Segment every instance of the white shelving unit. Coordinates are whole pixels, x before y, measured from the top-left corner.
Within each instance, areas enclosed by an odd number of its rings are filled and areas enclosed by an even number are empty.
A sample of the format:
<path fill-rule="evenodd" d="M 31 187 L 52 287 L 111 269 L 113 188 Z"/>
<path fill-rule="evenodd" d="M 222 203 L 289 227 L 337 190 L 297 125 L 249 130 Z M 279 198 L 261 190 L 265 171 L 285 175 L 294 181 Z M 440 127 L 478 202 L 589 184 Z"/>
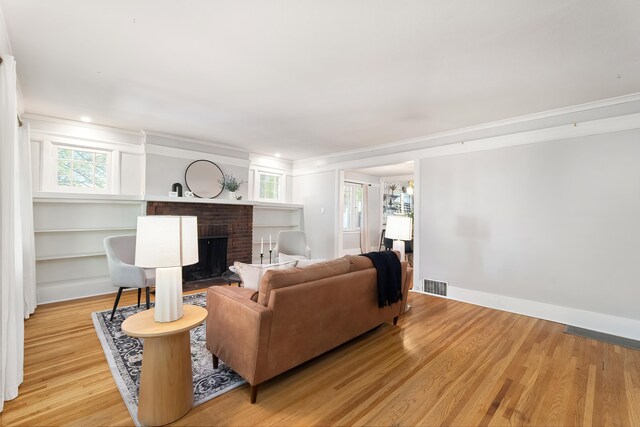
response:
<path fill-rule="evenodd" d="M 278 233 L 284 230 L 304 230 L 304 218 L 302 205 L 288 204 L 277 204 L 259 203 L 254 205 L 253 218 L 253 245 L 252 258 L 255 262 L 259 262 L 260 256 L 260 248 L 261 238 L 264 238 L 264 253 L 265 257 L 264 262 L 269 262 L 269 257 L 268 249 L 269 245 L 268 241 L 270 234 L 273 241 L 272 245 L 275 246 Z"/>
<path fill-rule="evenodd" d="M 36 257 L 36 271 L 38 302 L 42 303 L 58 301 L 112 292 L 113 288 L 110 282 L 103 243 L 105 237 L 116 235 L 135 234 L 137 216 L 144 214 L 144 202 L 141 198 L 129 197 L 74 195 L 56 195 L 45 193 L 36 193 L 34 200 L 34 222 Z"/>

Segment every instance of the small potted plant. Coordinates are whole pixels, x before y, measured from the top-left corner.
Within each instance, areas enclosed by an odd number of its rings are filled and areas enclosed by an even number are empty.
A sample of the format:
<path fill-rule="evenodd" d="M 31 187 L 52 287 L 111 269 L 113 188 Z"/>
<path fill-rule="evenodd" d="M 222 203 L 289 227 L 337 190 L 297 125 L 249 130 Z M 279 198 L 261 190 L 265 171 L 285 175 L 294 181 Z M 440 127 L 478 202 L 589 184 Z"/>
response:
<path fill-rule="evenodd" d="M 226 175 L 219 179 L 219 183 L 229 192 L 229 198 L 233 200 L 240 200 L 242 196 L 237 197 L 236 192 L 240 189 L 241 184 L 246 183 L 246 181 L 236 179 L 232 174 Z"/>

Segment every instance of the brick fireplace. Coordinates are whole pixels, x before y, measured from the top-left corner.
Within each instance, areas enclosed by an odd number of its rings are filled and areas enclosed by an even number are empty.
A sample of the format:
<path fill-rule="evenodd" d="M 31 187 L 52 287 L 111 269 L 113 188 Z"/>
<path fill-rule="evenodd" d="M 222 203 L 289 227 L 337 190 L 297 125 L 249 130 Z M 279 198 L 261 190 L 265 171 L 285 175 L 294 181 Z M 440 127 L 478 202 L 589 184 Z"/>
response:
<path fill-rule="evenodd" d="M 227 266 L 231 265 L 236 261 L 251 263 L 252 257 L 252 240 L 253 206 L 249 205 L 215 203 L 189 202 L 171 202 L 147 201 L 147 215 L 183 215 L 198 216 L 198 238 L 217 237 L 227 237 Z"/>

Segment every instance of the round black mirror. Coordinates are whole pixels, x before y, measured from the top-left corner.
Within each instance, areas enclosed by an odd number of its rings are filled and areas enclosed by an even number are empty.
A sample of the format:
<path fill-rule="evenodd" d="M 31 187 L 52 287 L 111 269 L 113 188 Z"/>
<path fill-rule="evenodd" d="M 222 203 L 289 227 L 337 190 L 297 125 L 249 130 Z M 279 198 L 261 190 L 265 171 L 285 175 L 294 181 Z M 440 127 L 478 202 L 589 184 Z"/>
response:
<path fill-rule="evenodd" d="M 214 198 L 221 194 L 224 186 L 220 183 L 223 178 L 223 173 L 219 167 L 213 162 L 206 160 L 198 160 L 191 163 L 187 168 L 185 172 L 185 181 L 188 188 L 196 197 L 203 198 Z"/>

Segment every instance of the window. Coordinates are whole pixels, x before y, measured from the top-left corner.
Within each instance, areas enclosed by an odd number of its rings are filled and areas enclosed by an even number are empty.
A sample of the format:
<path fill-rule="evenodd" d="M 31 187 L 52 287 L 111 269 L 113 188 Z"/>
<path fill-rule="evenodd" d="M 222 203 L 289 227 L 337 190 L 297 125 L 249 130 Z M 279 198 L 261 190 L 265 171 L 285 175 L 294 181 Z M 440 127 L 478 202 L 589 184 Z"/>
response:
<path fill-rule="evenodd" d="M 103 193 L 108 192 L 109 188 L 110 160 L 111 154 L 110 152 L 78 148 L 66 146 L 53 146 L 55 178 L 55 186 L 58 191 L 73 192 L 94 192 Z"/>
<path fill-rule="evenodd" d="M 259 172 L 259 199 L 273 201 L 277 201 L 281 199 L 282 191 L 282 175 L 267 173 L 263 172 Z"/>
<path fill-rule="evenodd" d="M 359 229 L 361 225 L 363 206 L 363 189 L 361 184 L 349 183 L 345 183 L 344 186 L 343 213 L 343 228 L 346 230 L 354 230 Z"/>

